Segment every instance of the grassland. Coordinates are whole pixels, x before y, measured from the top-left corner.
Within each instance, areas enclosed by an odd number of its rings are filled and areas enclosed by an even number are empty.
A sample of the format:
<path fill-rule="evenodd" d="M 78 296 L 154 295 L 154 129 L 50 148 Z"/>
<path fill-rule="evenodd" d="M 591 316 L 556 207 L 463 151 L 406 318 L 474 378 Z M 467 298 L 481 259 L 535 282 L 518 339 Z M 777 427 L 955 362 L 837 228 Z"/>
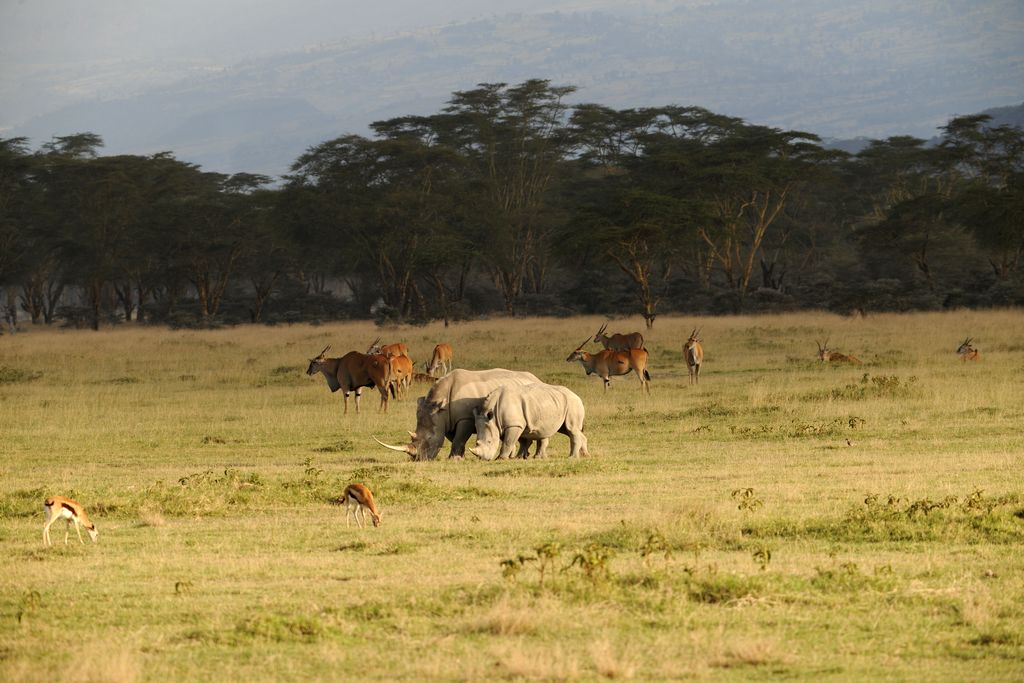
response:
<path fill-rule="evenodd" d="M 405 340 L 420 361 L 438 340 L 453 343 L 457 367 L 526 369 L 583 396 L 592 458 L 569 461 L 567 438 L 555 437 L 547 461 L 410 463 L 372 443 L 371 436 L 401 444 L 414 424 L 414 401 L 396 402 L 387 416 L 376 412 L 376 392 L 366 392 L 362 414 L 341 416 L 341 398 L 304 373 L 306 360 L 325 346 L 361 349 L 379 333 L 369 323 L 192 331 L 123 328 L 98 333 L 33 329 L 0 342 L 0 681 L 266 680 L 594 680 L 605 679 L 1023 680 L 1024 663 L 1024 314 L 1007 311 L 842 318 L 823 314 L 659 320 L 648 342 L 654 394 L 644 399 L 635 378 L 619 378 L 609 392 L 564 357 L 600 320 L 500 320 L 385 331 L 386 341 Z M 41 546 L 42 499 L 56 492 L 82 500 L 100 528 L 99 544 L 85 545 Z M 380 529 L 346 528 L 337 496 L 353 480 L 371 486 L 385 515 Z M 680 351 L 682 337 L 698 322 L 703 326 L 707 362 L 700 387 L 689 387 Z M 824 366 L 814 361 L 815 340 L 829 335 L 834 348 L 861 357 L 863 366 Z M 984 359 L 963 365 L 952 352 L 967 333 L 976 338 Z M 612 323 L 613 332 L 641 326 L 632 320 Z"/>

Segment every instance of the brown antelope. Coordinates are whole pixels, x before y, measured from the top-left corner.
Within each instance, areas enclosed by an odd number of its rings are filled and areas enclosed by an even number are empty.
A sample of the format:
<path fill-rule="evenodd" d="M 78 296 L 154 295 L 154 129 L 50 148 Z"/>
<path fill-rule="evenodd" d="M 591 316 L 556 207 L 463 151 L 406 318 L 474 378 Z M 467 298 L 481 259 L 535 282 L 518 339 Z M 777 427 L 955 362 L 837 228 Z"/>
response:
<path fill-rule="evenodd" d="M 379 527 L 383 516 L 376 507 L 372 493 L 369 488 L 359 483 L 347 486 L 342 497 L 346 508 L 346 526 L 350 526 L 350 516 L 355 519 L 361 529 L 365 526 L 366 511 L 370 511 L 373 527 Z"/>
<path fill-rule="evenodd" d="M 370 355 L 382 354 L 389 357 L 396 356 L 403 356 L 410 357 L 408 351 L 407 345 L 403 343 L 381 345 L 379 336 L 369 347 L 366 353 Z"/>
<path fill-rule="evenodd" d="M 411 383 L 411 379 L 413 372 L 413 362 L 408 356 L 400 355 L 388 357 L 391 373 L 391 381 L 393 389 L 392 394 L 397 398 L 401 398 L 407 391 Z"/>
<path fill-rule="evenodd" d="M 358 414 L 362 388 L 367 387 L 376 387 L 381 395 L 380 407 L 387 413 L 389 387 L 391 379 L 391 366 L 388 358 L 382 355 L 368 355 L 353 351 L 340 358 L 327 358 L 325 354 L 331 348 L 329 344 L 318 356 L 310 360 L 306 375 L 311 375 L 320 371 L 325 377 L 332 393 L 342 389 L 344 397 L 344 414 L 347 414 L 348 398 L 350 393 L 355 392 L 355 407 Z"/>
<path fill-rule="evenodd" d="M 967 337 L 957 350 L 957 352 L 962 362 L 979 360 L 980 356 L 980 351 L 972 346 L 972 338 Z"/>
<path fill-rule="evenodd" d="M 635 372 L 641 383 L 641 389 L 650 393 L 650 375 L 646 368 L 648 357 L 648 352 L 642 349 L 616 350 L 606 349 L 594 354 L 584 351 L 583 346 L 589 341 L 589 337 L 575 349 L 567 358 L 567 362 L 579 361 L 585 369 L 587 375 L 596 374 L 603 379 L 605 392 L 610 384 L 610 376 L 624 375 Z"/>
<path fill-rule="evenodd" d="M 700 330 L 695 328 L 691 333 L 688 339 L 683 346 L 683 352 L 688 369 L 690 385 L 699 384 L 699 376 L 704 354 L 702 346 L 699 337 Z"/>
<path fill-rule="evenodd" d="M 844 363 L 861 364 L 860 360 L 854 356 L 841 353 L 828 349 L 827 345 L 829 340 L 826 339 L 824 345 L 816 341 L 818 348 L 818 360 L 824 362 L 835 362 Z"/>
<path fill-rule="evenodd" d="M 97 540 L 98 532 L 94 524 L 89 519 L 83 506 L 76 501 L 62 496 L 54 496 L 44 500 L 45 521 L 43 531 L 43 545 L 52 546 L 50 535 L 50 528 L 56 521 L 63 519 L 66 523 L 65 545 L 67 546 L 71 523 L 73 523 L 81 543 L 84 544 L 81 533 L 80 527 L 84 527 L 94 544 Z"/>
<path fill-rule="evenodd" d="M 427 374 L 434 375 L 439 366 L 443 371 L 443 375 L 451 371 L 453 354 L 451 345 L 445 343 L 435 345 L 431 360 L 425 367 Z"/>
<path fill-rule="evenodd" d="M 638 332 L 626 334 L 618 334 L 606 335 L 607 322 L 596 333 L 593 340 L 596 343 L 601 343 L 606 350 L 621 351 L 627 351 L 631 349 L 644 349 L 644 338 L 642 334 Z"/>
<path fill-rule="evenodd" d="M 426 373 L 414 372 L 412 376 L 412 383 L 420 383 L 433 384 L 438 381 L 438 378 Z"/>

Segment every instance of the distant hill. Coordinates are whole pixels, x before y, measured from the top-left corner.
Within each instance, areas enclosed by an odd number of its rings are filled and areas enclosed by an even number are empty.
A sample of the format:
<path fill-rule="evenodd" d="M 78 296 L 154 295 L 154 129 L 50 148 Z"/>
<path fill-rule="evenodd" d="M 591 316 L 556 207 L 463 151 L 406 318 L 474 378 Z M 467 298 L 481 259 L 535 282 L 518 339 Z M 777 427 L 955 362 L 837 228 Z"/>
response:
<path fill-rule="evenodd" d="M 77 104 L 28 121 L 8 133 L 44 141 L 55 135 L 89 130 L 104 136 L 107 153 L 146 153 L 168 149 L 211 170 L 281 174 L 309 146 L 348 132 L 367 134 L 369 122 L 399 115 L 438 112 L 453 90 L 468 89 L 480 82 L 516 82 L 535 77 L 580 87 L 575 100 L 624 107 L 675 103 L 700 106 L 762 124 L 805 130 L 836 139 L 910 134 L 928 138 L 953 115 L 1021 99 L 1024 88 L 1024 56 L 1017 27 L 1024 21 L 1024 5 L 1015 0 L 893 3 L 888 0 L 856 0 L 833 4 L 817 1 L 708 0 L 701 3 L 649 3 L 627 14 L 600 12 L 517 14 L 360 42 L 265 56 L 137 92 L 131 97 Z M 1020 106 L 994 110 L 1020 117 Z"/>

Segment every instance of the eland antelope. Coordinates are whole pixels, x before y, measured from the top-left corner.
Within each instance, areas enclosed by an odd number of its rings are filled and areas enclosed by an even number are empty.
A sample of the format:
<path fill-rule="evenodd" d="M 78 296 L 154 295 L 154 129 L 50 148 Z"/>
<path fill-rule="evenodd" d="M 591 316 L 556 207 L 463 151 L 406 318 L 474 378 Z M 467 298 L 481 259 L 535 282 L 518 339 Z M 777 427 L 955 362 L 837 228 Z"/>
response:
<path fill-rule="evenodd" d="M 646 368 L 648 359 L 648 352 L 643 349 L 616 350 L 606 349 L 593 354 L 583 350 L 583 346 L 588 343 L 589 338 L 583 341 L 567 358 L 566 362 L 580 361 L 585 370 L 587 375 L 596 374 L 602 378 L 606 392 L 610 384 L 610 376 L 624 375 L 635 372 L 641 383 L 641 390 L 650 393 L 650 375 Z"/>

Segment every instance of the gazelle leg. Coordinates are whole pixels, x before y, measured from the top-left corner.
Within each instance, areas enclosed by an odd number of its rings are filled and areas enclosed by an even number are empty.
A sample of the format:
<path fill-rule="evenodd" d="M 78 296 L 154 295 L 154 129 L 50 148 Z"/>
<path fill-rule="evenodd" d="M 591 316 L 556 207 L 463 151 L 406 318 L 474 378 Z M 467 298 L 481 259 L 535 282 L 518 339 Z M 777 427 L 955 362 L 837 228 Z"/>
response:
<path fill-rule="evenodd" d="M 350 518 L 352 511 L 351 506 L 346 502 L 345 506 L 346 510 L 346 527 L 350 527 Z"/>
<path fill-rule="evenodd" d="M 57 517 L 53 516 L 48 520 L 44 526 L 43 534 L 44 544 L 48 546 L 52 546 L 52 541 L 50 537 L 50 528 L 57 519 Z"/>
<path fill-rule="evenodd" d="M 84 541 L 81 534 L 80 527 L 80 522 L 76 517 L 74 520 L 74 524 L 80 543 L 84 545 Z"/>
<path fill-rule="evenodd" d="M 362 506 L 357 504 L 355 514 L 359 527 L 360 528 L 365 528 L 365 512 Z"/>
<path fill-rule="evenodd" d="M 72 523 L 70 519 L 66 519 L 66 533 L 64 541 L 65 545 L 68 545 L 68 541 L 71 524 Z"/>

